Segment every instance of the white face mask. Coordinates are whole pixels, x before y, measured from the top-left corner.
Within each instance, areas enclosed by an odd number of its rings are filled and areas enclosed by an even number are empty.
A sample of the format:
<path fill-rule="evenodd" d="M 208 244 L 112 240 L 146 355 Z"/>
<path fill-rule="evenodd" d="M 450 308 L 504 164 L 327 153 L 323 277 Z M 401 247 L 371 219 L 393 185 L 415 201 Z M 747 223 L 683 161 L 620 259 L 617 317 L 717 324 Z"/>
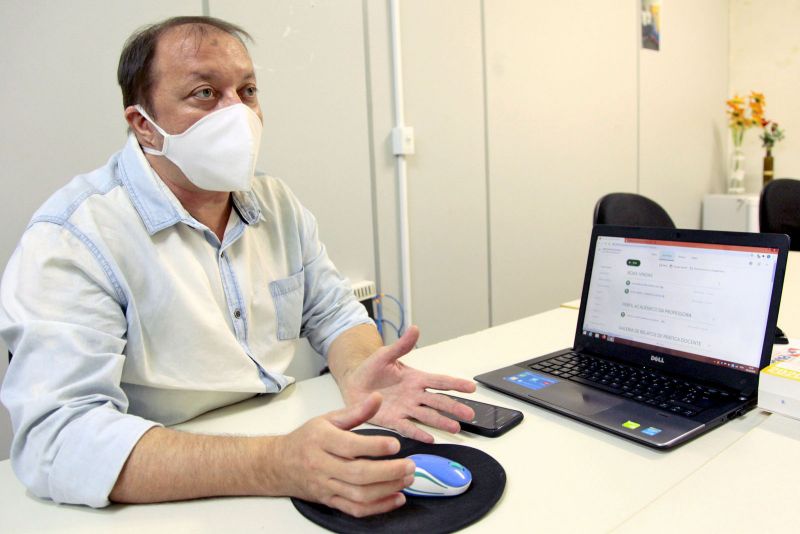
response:
<path fill-rule="evenodd" d="M 177 165 L 190 181 L 199 188 L 211 191 L 245 191 L 250 189 L 260 145 L 262 124 L 256 113 L 246 105 L 240 103 L 229 106 L 206 115 L 180 134 L 168 134 L 151 119 L 141 106 L 136 105 L 136 109 L 149 121 L 164 138 L 161 151 L 143 146 L 143 152 L 165 157 Z"/>

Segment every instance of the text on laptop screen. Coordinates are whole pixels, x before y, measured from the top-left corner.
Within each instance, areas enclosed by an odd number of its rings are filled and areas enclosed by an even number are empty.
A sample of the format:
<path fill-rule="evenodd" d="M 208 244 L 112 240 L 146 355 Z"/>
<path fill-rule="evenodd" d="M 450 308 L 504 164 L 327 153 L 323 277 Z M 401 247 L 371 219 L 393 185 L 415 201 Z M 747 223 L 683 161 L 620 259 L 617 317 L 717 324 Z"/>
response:
<path fill-rule="evenodd" d="M 757 374 L 761 358 L 778 254 L 778 249 L 598 236 L 582 329 L 584 334 L 610 342 L 625 344 Z"/>

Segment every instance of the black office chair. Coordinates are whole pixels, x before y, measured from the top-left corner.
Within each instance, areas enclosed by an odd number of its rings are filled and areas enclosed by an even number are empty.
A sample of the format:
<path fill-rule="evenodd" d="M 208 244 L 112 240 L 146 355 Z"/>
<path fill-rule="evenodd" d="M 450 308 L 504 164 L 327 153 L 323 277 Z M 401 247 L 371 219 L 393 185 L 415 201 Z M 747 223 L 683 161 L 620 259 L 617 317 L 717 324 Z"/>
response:
<path fill-rule="evenodd" d="M 772 180 L 763 188 L 760 196 L 759 217 L 760 232 L 781 233 L 789 235 L 791 240 L 790 245 L 790 250 L 796 251 L 800 250 L 800 180 L 788 178 Z"/>
<path fill-rule="evenodd" d="M 790 250 L 796 251 L 800 250 L 800 180 L 785 178 L 770 181 L 763 189 L 760 196 L 759 215 L 759 228 L 761 232 L 782 233 L 790 235 Z M 780 328 L 776 327 L 774 344 L 788 344 L 788 339 Z"/>
<path fill-rule="evenodd" d="M 638 226 L 675 228 L 676 226 L 666 211 L 654 201 L 642 195 L 631 193 L 609 193 L 599 199 L 595 206 L 593 224 L 606 224 L 626 226 Z"/>

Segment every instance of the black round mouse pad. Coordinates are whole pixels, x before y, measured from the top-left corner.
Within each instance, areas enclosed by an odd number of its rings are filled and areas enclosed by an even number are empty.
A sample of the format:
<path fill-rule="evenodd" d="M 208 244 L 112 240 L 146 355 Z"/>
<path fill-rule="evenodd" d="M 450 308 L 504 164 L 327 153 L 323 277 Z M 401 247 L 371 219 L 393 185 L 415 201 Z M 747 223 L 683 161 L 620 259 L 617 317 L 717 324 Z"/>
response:
<path fill-rule="evenodd" d="M 503 494 L 506 482 L 506 472 L 494 458 L 475 448 L 460 445 L 444 444 L 428 444 L 404 437 L 390 431 L 378 429 L 360 429 L 353 431 L 363 435 L 383 435 L 395 437 L 400 441 L 401 448 L 397 454 L 381 458 L 386 459 L 403 458 L 413 454 L 432 454 L 446 457 L 463 465 L 471 471 L 473 479 L 469 489 L 459 496 L 437 498 L 408 496 L 405 505 L 390 512 L 361 518 L 356 518 L 322 504 L 292 498 L 293 504 L 301 514 L 311 521 L 334 532 L 351 533 L 406 533 L 413 532 L 442 533 L 457 531 L 477 521 L 493 507 Z"/>

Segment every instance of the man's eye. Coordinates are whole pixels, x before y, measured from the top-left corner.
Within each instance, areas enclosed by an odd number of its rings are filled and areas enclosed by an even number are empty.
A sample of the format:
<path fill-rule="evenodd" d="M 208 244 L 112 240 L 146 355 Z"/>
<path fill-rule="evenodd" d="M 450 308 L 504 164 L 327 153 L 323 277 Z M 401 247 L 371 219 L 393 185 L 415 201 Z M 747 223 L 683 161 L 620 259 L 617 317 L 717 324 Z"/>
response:
<path fill-rule="evenodd" d="M 210 88 L 204 88 L 195 92 L 195 96 L 200 97 L 198 98 L 207 99 L 212 98 L 214 94 L 213 90 Z"/>
<path fill-rule="evenodd" d="M 258 89 L 254 86 L 250 86 L 245 88 L 243 92 L 245 96 L 250 97 L 254 97 L 258 94 Z"/>

